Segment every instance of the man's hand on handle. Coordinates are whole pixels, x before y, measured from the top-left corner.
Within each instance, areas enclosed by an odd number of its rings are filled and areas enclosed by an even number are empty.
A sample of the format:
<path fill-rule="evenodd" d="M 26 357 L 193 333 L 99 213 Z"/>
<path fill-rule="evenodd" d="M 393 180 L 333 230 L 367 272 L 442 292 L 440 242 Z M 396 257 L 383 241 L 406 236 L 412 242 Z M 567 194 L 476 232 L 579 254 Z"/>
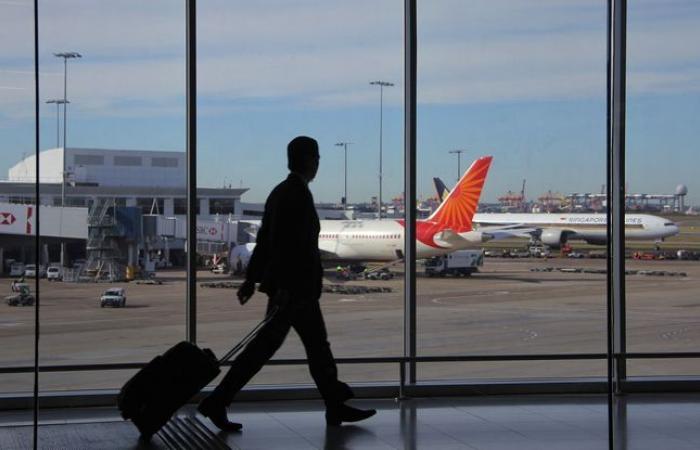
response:
<path fill-rule="evenodd" d="M 245 280 L 238 290 L 237 295 L 240 304 L 243 305 L 251 298 L 255 291 L 255 284 L 253 281 Z"/>

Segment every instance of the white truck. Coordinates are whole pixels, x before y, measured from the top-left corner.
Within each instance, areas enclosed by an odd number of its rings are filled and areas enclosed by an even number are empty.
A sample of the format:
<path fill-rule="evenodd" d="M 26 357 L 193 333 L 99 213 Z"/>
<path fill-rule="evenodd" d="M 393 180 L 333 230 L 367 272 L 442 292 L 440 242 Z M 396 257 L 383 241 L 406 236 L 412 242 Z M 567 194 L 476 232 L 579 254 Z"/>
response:
<path fill-rule="evenodd" d="M 429 277 L 434 277 L 436 276 L 443 277 L 447 275 L 460 276 L 470 276 L 472 273 L 477 272 L 479 267 L 483 266 L 483 258 L 484 260 L 483 250 L 459 250 L 448 254 L 434 257 L 426 260 L 425 265 L 425 274 Z"/>

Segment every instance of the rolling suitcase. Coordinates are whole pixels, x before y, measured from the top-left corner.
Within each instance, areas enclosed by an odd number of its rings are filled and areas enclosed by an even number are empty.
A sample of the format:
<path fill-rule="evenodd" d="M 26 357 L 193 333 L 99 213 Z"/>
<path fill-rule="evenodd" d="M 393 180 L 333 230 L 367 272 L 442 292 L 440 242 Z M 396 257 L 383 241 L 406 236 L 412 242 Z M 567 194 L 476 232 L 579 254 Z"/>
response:
<path fill-rule="evenodd" d="M 130 379 L 121 389 L 117 399 L 117 405 L 124 420 L 131 420 L 138 429 L 142 437 L 147 440 L 169 421 L 173 414 L 220 373 L 220 366 L 248 344 L 261 328 L 273 318 L 279 309 L 275 307 L 266 317 L 231 350 L 218 361 L 211 349 L 202 349 L 184 340 L 168 350 L 162 355 L 157 356 Z"/>

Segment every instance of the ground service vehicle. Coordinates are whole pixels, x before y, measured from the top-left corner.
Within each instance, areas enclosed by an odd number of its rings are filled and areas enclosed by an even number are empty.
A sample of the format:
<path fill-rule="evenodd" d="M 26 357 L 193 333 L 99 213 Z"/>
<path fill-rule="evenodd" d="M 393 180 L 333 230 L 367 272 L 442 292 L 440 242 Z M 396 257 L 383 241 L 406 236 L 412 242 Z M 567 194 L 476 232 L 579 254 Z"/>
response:
<path fill-rule="evenodd" d="M 531 245 L 528 250 L 530 255 L 530 256 L 534 257 L 545 258 L 551 256 L 551 253 L 548 246 L 540 245 Z"/>
<path fill-rule="evenodd" d="M 16 283 L 16 282 L 12 284 L 12 293 L 4 298 L 9 306 L 32 306 L 35 301 L 34 296 L 30 292 L 28 284 L 24 283 Z"/>
<path fill-rule="evenodd" d="M 118 307 L 125 307 L 126 300 L 126 296 L 125 292 L 123 288 L 111 288 L 106 290 L 100 298 L 100 306 L 103 307 L 107 306 Z"/>
<path fill-rule="evenodd" d="M 460 276 L 469 276 L 473 273 L 478 271 L 478 267 L 483 266 L 483 250 L 460 250 L 449 254 L 434 257 L 426 260 L 425 267 L 425 274 L 430 277 L 439 276 L 443 277 L 447 275 Z"/>
<path fill-rule="evenodd" d="M 393 278 L 394 274 L 387 268 L 382 268 L 378 270 L 369 271 L 365 272 L 364 277 L 369 280 L 388 280 Z"/>

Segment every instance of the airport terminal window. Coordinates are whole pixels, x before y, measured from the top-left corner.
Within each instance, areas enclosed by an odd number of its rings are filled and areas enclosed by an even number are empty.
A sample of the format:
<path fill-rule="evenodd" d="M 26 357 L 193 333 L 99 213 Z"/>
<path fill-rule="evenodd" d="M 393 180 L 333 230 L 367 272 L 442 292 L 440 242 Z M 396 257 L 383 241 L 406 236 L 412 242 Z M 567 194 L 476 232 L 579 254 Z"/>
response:
<path fill-rule="evenodd" d="M 137 156 L 114 156 L 114 165 L 119 166 L 138 166 L 142 165 L 142 158 Z"/>
<path fill-rule="evenodd" d="M 606 9 L 604 1 L 570 5 L 566 2 L 520 1 L 506 7 L 497 2 L 432 0 L 419 2 L 418 30 L 417 119 L 417 192 L 444 201 L 439 223 L 468 240 L 471 232 L 481 236 L 477 227 L 493 227 L 496 219 L 513 220 L 484 210 L 528 214 L 519 220 L 534 220 L 542 207 L 540 199 L 548 189 L 597 192 L 606 172 Z M 535 244 L 540 237 L 508 231 L 506 227 L 522 225 L 503 223 L 497 236 L 467 246 L 445 258 L 417 261 L 417 347 L 419 356 L 456 355 L 517 355 L 573 353 L 605 353 L 605 309 L 606 289 L 605 260 L 573 259 L 561 254 L 561 239 L 551 239 L 546 259 Z M 530 361 L 514 363 L 498 362 L 418 364 L 418 380 L 536 378 L 552 374 L 560 377 L 603 376 L 606 368 L 599 362 Z M 578 240 L 569 245 L 587 253 L 590 244 Z M 461 195 L 446 197 L 440 185 Z M 575 276 L 586 268 L 596 275 Z M 490 257 L 481 259 L 482 247 Z M 541 235 L 545 241 L 554 230 Z M 421 247 L 430 250 L 430 240 Z M 558 211 L 566 209 L 560 201 Z"/>
<path fill-rule="evenodd" d="M 136 206 L 141 208 L 143 214 L 163 214 L 164 210 L 164 198 L 136 198 Z"/>
<path fill-rule="evenodd" d="M 75 154 L 74 157 L 74 165 L 104 165 L 104 155 L 85 155 Z"/>
<path fill-rule="evenodd" d="M 700 79 L 696 76 L 700 61 L 700 53 L 688 49 L 688 42 L 697 42 L 700 13 L 697 2 L 688 3 L 671 0 L 650 0 L 642 2 L 628 2 L 626 145 L 627 221 L 634 220 L 633 214 L 647 214 L 644 227 L 659 234 L 657 241 L 636 240 L 630 235 L 625 243 L 626 258 L 626 334 L 627 352 L 695 352 L 700 344 L 700 310 L 697 302 L 700 285 L 696 281 L 700 272 L 700 242 L 698 231 L 700 224 L 697 213 L 700 185 L 697 170 L 700 160 L 697 148 L 700 141 L 700 120 L 697 113 L 700 102 Z M 700 376 L 700 359 L 628 359 L 627 367 L 628 376 Z M 637 230 L 627 228 L 627 235 L 637 234 Z"/>
<path fill-rule="evenodd" d="M 226 214 L 226 215 L 235 213 L 235 203 L 233 199 L 221 198 L 209 198 L 209 214 Z"/>
<path fill-rule="evenodd" d="M 9 201 L 10 203 L 23 204 L 34 204 L 35 202 L 34 197 L 18 196 L 11 196 L 9 197 Z"/>
<path fill-rule="evenodd" d="M 87 206 L 87 198 L 83 197 L 76 197 L 70 196 L 72 197 L 66 197 L 65 202 L 66 200 L 66 206 Z M 60 205 L 60 196 L 58 199 Z"/>
<path fill-rule="evenodd" d="M 365 5 L 372 9 L 370 21 L 353 2 L 339 1 L 298 0 L 278 3 L 275 8 L 249 2 L 201 3 L 198 7 L 198 47 L 200 54 L 218 53 L 222 57 L 199 67 L 200 102 L 211 101 L 214 108 L 203 123 L 202 144 L 197 151 L 198 188 L 234 186 L 246 189 L 240 211 L 249 218 L 262 216 L 264 202 L 273 188 L 287 176 L 287 143 L 300 133 L 317 139 L 321 156 L 320 171 L 309 186 L 320 215 L 340 217 L 345 189 L 345 149 L 335 145 L 341 140 L 352 142 L 347 149 L 347 190 L 348 206 L 367 202 L 379 192 L 380 89 L 369 82 L 380 78 L 394 83 L 383 91 L 383 158 L 382 199 L 386 208 L 404 187 L 403 168 L 403 2 L 396 0 L 376 0 Z M 396 356 L 402 354 L 402 284 L 398 275 L 389 290 L 356 296 L 337 292 L 324 292 L 321 302 L 332 348 L 336 357 Z M 259 294 L 243 307 L 231 301 L 230 292 L 198 285 L 198 340 L 218 353 L 228 346 L 230 340 L 222 329 L 241 337 L 265 311 L 265 294 Z M 389 381 L 398 379 L 398 366 L 378 364 L 365 365 L 351 364 L 338 366 L 343 379 L 353 382 Z M 305 366 L 287 366 L 264 369 L 254 379 L 252 384 L 312 383 Z M 224 214 L 237 212 L 233 196 L 214 193 L 206 212 Z M 305 358 L 305 353 L 296 333 L 292 332 L 274 358 Z M 334 261 L 326 261 L 325 284 L 344 283 L 337 278 Z M 239 225 L 237 233 L 242 243 L 253 242 L 256 230 Z M 294 16 L 294 29 L 303 30 L 301 34 L 278 25 L 289 21 Z M 339 221 L 326 220 L 321 225 L 323 232 Z M 360 268 L 351 284 L 363 285 Z M 200 253 L 203 260 L 220 256 Z M 221 84 L 221 74 L 227 74 L 228 80 Z M 228 107 L 217 108 L 224 97 L 224 102 Z M 284 34 L 283 45 L 279 40 L 280 32 Z M 221 47 L 222 38 L 228 43 Z"/>
<path fill-rule="evenodd" d="M 187 203 L 186 199 L 182 198 L 174 198 L 173 203 L 173 213 L 176 215 L 186 215 L 187 211 Z"/>
<path fill-rule="evenodd" d="M 151 160 L 151 167 L 178 167 L 178 158 L 162 157 L 153 157 Z"/>

